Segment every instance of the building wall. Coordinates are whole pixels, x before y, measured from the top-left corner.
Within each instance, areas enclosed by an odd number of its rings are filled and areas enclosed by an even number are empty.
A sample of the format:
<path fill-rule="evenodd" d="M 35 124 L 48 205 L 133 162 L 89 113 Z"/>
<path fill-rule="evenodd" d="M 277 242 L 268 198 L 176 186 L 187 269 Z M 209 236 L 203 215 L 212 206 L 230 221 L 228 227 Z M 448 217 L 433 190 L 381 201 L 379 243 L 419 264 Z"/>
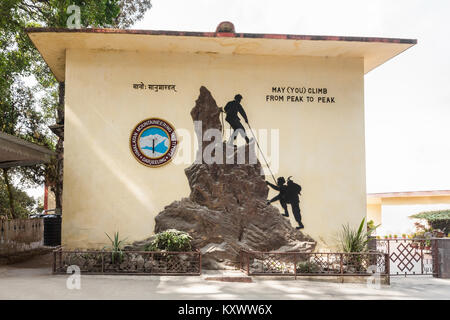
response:
<path fill-rule="evenodd" d="M 382 226 L 377 230 L 377 235 L 383 235 L 396 234 L 399 236 L 404 233 L 408 234 L 416 232 L 414 224 L 420 220 L 408 218 L 411 215 L 425 211 L 429 211 L 446 209 L 450 209 L 450 196 L 434 196 L 432 197 L 410 197 L 388 198 L 383 198 L 381 201 Z"/>
<path fill-rule="evenodd" d="M 375 225 L 380 225 L 382 222 L 382 212 L 381 203 L 379 204 L 367 204 L 367 221 L 373 220 L 371 221 L 373 221 Z"/>
<path fill-rule="evenodd" d="M 255 132 L 261 129 L 279 129 L 279 170 L 274 175 L 291 176 L 302 185 L 301 208 L 306 232 L 324 245 L 332 246 L 341 225 L 347 223 L 358 225 L 365 215 L 366 205 L 363 88 L 363 60 L 357 59 L 257 56 L 206 54 L 153 54 L 129 51 L 94 51 L 70 49 L 66 53 L 65 155 L 63 209 L 63 245 L 72 248 L 102 247 L 108 242 L 105 232 L 111 234 L 117 231 L 129 241 L 143 239 L 153 233 L 155 216 L 167 205 L 190 194 L 184 170 L 194 159 L 195 149 L 186 154 L 186 147 L 193 144 L 195 140 L 190 112 L 199 94 L 199 88 L 204 84 L 211 92 L 219 106 L 223 106 L 239 92 L 245 97 L 242 102 Z M 130 152 L 129 141 L 131 132 L 137 123 L 149 117 L 158 117 L 168 121 L 177 129 L 185 129 L 191 133 L 191 139 L 184 137 L 179 146 L 176 161 L 190 153 L 190 162 L 185 164 L 174 161 L 160 168 L 148 168 L 138 163 Z M 274 86 L 312 87 L 327 88 L 330 96 L 335 96 L 336 104 L 310 103 L 266 102 L 266 95 L 270 95 Z M 142 82 L 146 84 L 176 84 L 177 92 L 155 92 L 133 89 L 132 84 Z M 272 158 L 275 153 L 269 147 L 268 158 Z M 271 190 L 269 197 L 277 195 Z"/>
<path fill-rule="evenodd" d="M 9 255 L 42 247 L 43 245 L 43 239 L 44 223 L 43 219 L 15 219 L 13 220 L 0 220 L 0 255 Z"/>

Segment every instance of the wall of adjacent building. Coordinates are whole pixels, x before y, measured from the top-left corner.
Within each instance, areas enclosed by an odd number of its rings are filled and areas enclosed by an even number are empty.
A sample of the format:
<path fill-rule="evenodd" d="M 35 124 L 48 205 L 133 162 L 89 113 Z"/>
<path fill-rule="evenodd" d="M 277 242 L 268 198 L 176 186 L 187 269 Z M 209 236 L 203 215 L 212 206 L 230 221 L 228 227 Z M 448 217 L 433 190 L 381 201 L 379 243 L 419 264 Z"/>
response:
<path fill-rule="evenodd" d="M 422 212 L 427 211 L 450 209 L 450 196 L 434 196 L 428 197 L 409 197 L 383 198 L 381 201 L 381 225 L 377 232 L 378 235 L 394 235 L 401 236 L 403 233 L 410 234 L 416 231 L 414 224 L 416 222 L 426 223 L 425 221 L 416 219 L 409 218 L 409 216 Z"/>
<path fill-rule="evenodd" d="M 104 232 L 111 234 L 117 231 L 129 241 L 140 240 L 153 234 L 155 216 L 167 205 L 189 195 L 190 190 L 183 170 L 194 160 L 195 149 L 187 154 L 187 146 L 193 145 L 195 138 L 190 113 L 202 85 L 209 89 L 219 106 L 223 106 L 239 92 L 244 98 L 242 102 L 255 132 L 261 129 L 279 129 L 279 170 L 275 165 L 273 156 L 277 150 L 268 149 L 267 156 L 272 163 L 276 176 L 291 177 L 302 185 L 301 208 L 306 232 L 318 241 L 321 247 L 332 247 L 342 225 L 348 223 L 357 226 L 366 214 L 363 71 L 363 59 L 354 59 L 204 54 L 153 54 L 131 51 L 94 51 L 70 49 L 66 52 L 65 148 L 62 243 L 69 248 L 100 248 L 109 242 Z M 153 116 L 169 121 L 177 129 L 184 129 L 191 134 L 191 139 L 184 136 L 180 143 L 176 161 L 159 168 L 146 167 L 137 162 L 130 150 L 130 134 L 137 123 Z M 272 94 L 272 88 L 285 86 L 327 88 L 329 97 L 335 97 L 335 104 L 312 103 L 268 102 L 265 97 Z M 175 84 L 178 92 L 166 91 L 135 90 L 132 85 L 141 81 L 146 84 Z M 179 163 L 189 153 L 191 162 Z M 271 190 L 269 197 L 277 195 Z M 296 225 L 291 214 L 292 225 Z"/>
<path fill-rule="evenodd" d="M 372 220 L 376 226 L 382 223 L 382 210 L 381 203 L 377 204 L 367 204 L 367 221 L 368 221 Z"/>
<path fill-rule="evenodd" d="M 43 219 L 34 218 L 36 219 L 24 219 L 0 220 L 0 259 L 2 255 L 13 255 L 20 252 L 27 251 L 39 248 L 43 246 L 43 241 L 44 223 Z"/>

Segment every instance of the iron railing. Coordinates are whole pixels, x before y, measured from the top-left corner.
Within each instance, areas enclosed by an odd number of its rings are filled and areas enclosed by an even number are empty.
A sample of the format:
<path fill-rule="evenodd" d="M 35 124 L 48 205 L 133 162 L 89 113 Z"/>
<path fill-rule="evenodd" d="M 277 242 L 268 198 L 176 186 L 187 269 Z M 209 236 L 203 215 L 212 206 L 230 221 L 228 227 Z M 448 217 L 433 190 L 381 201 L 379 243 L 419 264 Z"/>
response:
<path fill-rule="evenodd" d="M 438 238 L 424 239 L 419 239 L 396 238 L 392 239 L 373 239 L 376 243 L 376 251 L 385 253 L 389 255 L 391 264 L 391 275 L 432 275 L 436 276 L 438 272 L 438 251 L 436 245 Z"/>
<path fill-rule="evenodd" d="M 369 276 L 376 273 L 385 278 L 387 283 L 389 283 L 389 255 L 384 253 L 376 252 L 353 253 L 303 252 L 259 252 L 243 250 L 240 253 L 240 269 L 248 275 L 266 275 L 289 276 L 328 276 Z"/>
<path fill-rule="evenodd" d="M 160 252 L 138 251 L 124 251 L 120 254 L 109 251 L 95 251 L 65 250 L 61 247 L 53 251 L 53 274 L 66 274 L 70 266 L 77 266 L 82 274 L 118 274 L 123 275 L 127 274 L 138 275 L 201 275 L 201 254 L 199 251 L 185 252 Z"/>

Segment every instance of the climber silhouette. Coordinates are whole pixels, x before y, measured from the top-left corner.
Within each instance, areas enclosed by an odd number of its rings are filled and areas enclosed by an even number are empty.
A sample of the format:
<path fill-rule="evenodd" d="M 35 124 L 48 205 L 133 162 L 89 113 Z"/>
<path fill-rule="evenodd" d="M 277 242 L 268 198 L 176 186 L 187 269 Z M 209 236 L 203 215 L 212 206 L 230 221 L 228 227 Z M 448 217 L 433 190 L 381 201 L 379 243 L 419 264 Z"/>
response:
<path fill-rule="evenodd" d="M 285 185 L 285 181 L 284 177 L 279 177 L 277 180 L 277 185 L 275 185 L 267 181 L 266 180 L 266 184 L 270 186 L 273 189 L 279 191 L 279 194 L 270 200 L 266 201 L 268 205 L 273 202 L 279 201 L 285 213 L 281 215 L 288 217 L 289 215 L 287 207 L 286 198 L 286 190 L 287 186 Z"/>
<path fill-rule="evenodd" d="M 284 185 L 285 180 L 283 177 L 277 178 L 278 187 L 268 182 L 265 182 L 274 189 L 281 192 L 275 197 L 268 202 L 268 204 L 275 201 L 279 200 L 281 205 L 285 211 L 285 215 L 284 213 L 283 216 L 289 216 L 287 208 L 287 203 L 291 204 L 291 208 L 295 219 L 299 225 L 295 229 L 303 229 L 304 226 L 301 220 L 301 213 L 299 203 L 299 196 L 302 190 L 301 186 L 292 181 L 290 176 L 288 179 L 287 184 L 288 185 Z"/>
<path fill-rule="evenodd" d="M 238 117 L 238 113 L 243 117 L 246 123 L 248 123 L 248 119 L 244 109 L 240 103 L 242 99 L 242 95 L 238 94 L 234 98 L 234 100 L 227 103 L 224 109 L 226 116 L 225 120 L 229 123 L 233 130 L 233 132 L 228 142 L 230 144 L 232 144 L 236 138 L 238 133 L 243 137 L 244 137 L 247 144 L 251 141 L 250 140 L 247 135 L 245 129 L 240 121 L 240 118 Z"/>

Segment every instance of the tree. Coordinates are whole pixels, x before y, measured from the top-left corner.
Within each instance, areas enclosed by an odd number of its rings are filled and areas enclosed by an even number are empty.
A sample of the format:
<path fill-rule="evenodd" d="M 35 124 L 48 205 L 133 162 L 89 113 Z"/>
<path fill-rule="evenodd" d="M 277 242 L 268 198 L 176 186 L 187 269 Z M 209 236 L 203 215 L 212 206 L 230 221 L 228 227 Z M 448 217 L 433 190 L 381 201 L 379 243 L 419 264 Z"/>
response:
<path fill-rule="evenodd" d="M 433 229 L 438 229 L 447 234 L 450 230 L 450 210 L 446 209 L 448 210 L 443 210 L 429 211 L 421 212 L 410 216 L 410 218 L 421 219 L 422 219 L 426 220 L 429 226 Z"/>
<path fill-rule="evenodd" d="M 44 177 L 52 183 L 52 189 L 55 194 L 58 212 L 62 209 L 62 189 L 64 122 L 64 103 L 65 87 L 63 82 L 58 83 L 26 34 L 26 27 L 66 27 L 70 13 L 66 9 L 71 5 L 77 5 L 80 9 L 81 27 L 111 27 L 126 28 L 142 18 L 147 10 L 151 8 L 151 0 L 1 0 L 0 6 L 0 116 L 3 116 L 0 123 L 1 130 L 33 142 L 48 146 L 56 149 L 57 157 L 43 170 L 42 166 L 19 169 L 23 181 L 40 182 Z M 42 127 L 50 122 L 57 124 L 51 128 L 58 137 L 56 144 L 49 131 Z M 23 84 L 23 78 L 34 78 L 36 83 L 33 88 L 28 87 Z M 14 192 L 10 192 L 10 213 L 14 216 Z M 5 183 L 10 184 L 7 169 L 4 173 Z"/>
<path fill-rule="evenodd" d="M 1 131 L 12 135 L 18 136 L 29 141 L 52 147 L 52 141 L 48 139 L 48 130 L 45 125 L 45 121 L 41 113 L 36 108 L 36 104 L 31 89 L 26 87 L 20 79 L 14 79 L 13 72 L 0 75 L 3 80 L 9 80 L 8 77 L 12 77 L 15 81 L 10 85 L 9 90 L 5 90 L 0 98 L 0 127 Z M 15 201 L 15 194 L 13 186 L 11 185 L 10 172 L 19 173 L 20 176 L 36 183 L 43 183 L 42 176 L 45 172 L 42 166 L 38 166 L 30 171 L 30 168 L 14 169 L 2 168 L 2 176 L 9 201 L 10 218 L 18 218 L 19 213 L 15 210 L 16 206 Z"/>
<path fill-rule="evenodd" d="M 16 200 L 14 202 L 14 206 L 15 218 L 26 218 L 30 213 L 34 213 L 37 204 L 36 200 L 31 197 L 27 195 L 27 193 L 13 186 L 9 187 L 12 189 L 8 191 L 5 183 L 0 179 L 0 216 L 9 217 L 10 215 L 9 207 L 10 203 L 9 196 L 9 192 L 11 192 Z"/>

